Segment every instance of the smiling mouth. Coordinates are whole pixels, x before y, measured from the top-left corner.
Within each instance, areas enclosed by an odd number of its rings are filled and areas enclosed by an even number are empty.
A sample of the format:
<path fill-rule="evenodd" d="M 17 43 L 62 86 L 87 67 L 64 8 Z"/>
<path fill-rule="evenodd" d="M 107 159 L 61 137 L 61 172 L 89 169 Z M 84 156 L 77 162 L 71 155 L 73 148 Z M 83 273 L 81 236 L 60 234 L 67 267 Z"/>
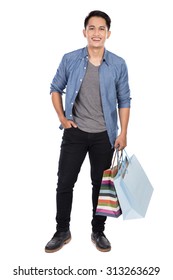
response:
<path fill-rule="evenodd" d="M 93 41 L 97 41 L 97 42 L 101 41 L 101 38 L 99 38 L 93 37 L 92 39 Z"/>

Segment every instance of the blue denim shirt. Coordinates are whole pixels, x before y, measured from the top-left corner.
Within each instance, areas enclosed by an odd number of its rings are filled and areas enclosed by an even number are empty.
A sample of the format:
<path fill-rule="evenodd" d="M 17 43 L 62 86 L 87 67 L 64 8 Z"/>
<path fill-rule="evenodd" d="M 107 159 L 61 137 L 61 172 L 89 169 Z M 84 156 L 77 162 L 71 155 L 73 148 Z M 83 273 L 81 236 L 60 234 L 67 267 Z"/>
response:
<path fill-rule="evenodd" d="M 130 93 L 128 81 L 128 73 L 125 61 L 121 58 L 105 49 L 102 63 L 99 68 L 100 91 L 103 110 L 107 131 L 111 145 L 113 146 L 118 133 L 117 114 L 117 108 L 130 108 Z M 65 115 L 67 119 L 73 120 L 72 109 L 76 98 L 78 94 L 83 80 L 86 72 L 88 61 L 88 52 L 87 47 L 68 53 L 64 55 L 51 84 L 50 93 L 57 92 L 61 94 L 66 93 L 65 104 Z"/>

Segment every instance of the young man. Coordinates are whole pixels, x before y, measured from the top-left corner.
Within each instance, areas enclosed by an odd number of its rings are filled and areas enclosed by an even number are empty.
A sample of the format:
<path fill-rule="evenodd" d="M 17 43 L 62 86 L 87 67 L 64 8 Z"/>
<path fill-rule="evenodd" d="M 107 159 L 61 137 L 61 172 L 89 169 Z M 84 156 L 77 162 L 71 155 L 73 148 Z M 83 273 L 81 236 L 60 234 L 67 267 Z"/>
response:
<path fill-rule="evenodd" d="M 45 248 L 45 252 L 55 252 L 62 248 L 64 244 L 68 243 L 71 239 L 70 224 L 70 219 L 74 186 L 86 155 L 88 152 L 91 168 L 92 194 L 93 211 L 91 238 L 98 250 L 105 252 L 111 250 L 111 245 L 104 233 L 106 217 L 95 215 L 103 171 L 110 167 L 114 148 L 121 150 L 126 147 L 126 139 L 129 116 L 130 104 L 130 92 L 128 82 L 128 75 L 125 60 L 106 50 L 104 46 L 106 41 L 111 36 L 110 27 L 111 21 L 108 15 L 101 11 L 92 11 L 85 19 L 83 32 L 84 36 L 87 40 L 87 47 L 74 51 L 64 55 L 51 85 L 51 91 L 52 101 L 62 127 L 64 129 L 59 161 L 58 178 L 56 198 L 57 204 L 56 224 L 57 222 L 56 232 Z M 117 133 L 117 104 L 121 129 L 119 136 Z M 63 107 L 62 96 L 66 88 L 65 111 Z"/>

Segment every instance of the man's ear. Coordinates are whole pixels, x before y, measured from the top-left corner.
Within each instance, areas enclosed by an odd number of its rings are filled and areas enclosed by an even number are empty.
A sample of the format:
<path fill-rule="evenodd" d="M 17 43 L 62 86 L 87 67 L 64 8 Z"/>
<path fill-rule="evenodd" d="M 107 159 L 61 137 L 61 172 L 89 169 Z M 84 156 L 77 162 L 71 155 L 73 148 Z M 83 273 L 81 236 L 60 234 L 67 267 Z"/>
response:
<path fill-rule="evenodd" d="M 83 29 L 83 34 L 85 38 L 86 36 L 86 31 L 87 30 Z"/>
<path fill-rule="evenodd" d="M 108 31 L 107 38 L 108 39 L 110 37 L 111 33 L 111 31 Z"/>

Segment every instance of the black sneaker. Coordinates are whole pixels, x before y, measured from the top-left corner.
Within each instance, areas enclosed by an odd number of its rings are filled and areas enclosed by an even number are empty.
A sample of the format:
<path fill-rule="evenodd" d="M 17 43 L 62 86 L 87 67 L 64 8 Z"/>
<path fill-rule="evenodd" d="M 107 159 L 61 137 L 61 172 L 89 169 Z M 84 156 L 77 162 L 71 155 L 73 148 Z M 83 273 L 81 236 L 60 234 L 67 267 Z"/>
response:
<path fill-rule="evenodd" d="M 111 250 L 111 245 L 109 241 L 106 237 L 104 233 L 102 232 L 95 232 L 94 234 L 94 231 L 91 235 L 91 239 L 94 244 L 95 244 L 97 249 L 102 252 L 107 252 Z"/>
<path fill-rule="evenodd" d="M 50 253 L 56 252 L 56 251 L 60 250 L 63 246 L 69 242 L 70 242 L 71 238 L 71 234 L 69 230 L 65 232 L 61 232 L 57 231 L 52 238 L 47 244 L 45 247 L 45 252 Z"/>

